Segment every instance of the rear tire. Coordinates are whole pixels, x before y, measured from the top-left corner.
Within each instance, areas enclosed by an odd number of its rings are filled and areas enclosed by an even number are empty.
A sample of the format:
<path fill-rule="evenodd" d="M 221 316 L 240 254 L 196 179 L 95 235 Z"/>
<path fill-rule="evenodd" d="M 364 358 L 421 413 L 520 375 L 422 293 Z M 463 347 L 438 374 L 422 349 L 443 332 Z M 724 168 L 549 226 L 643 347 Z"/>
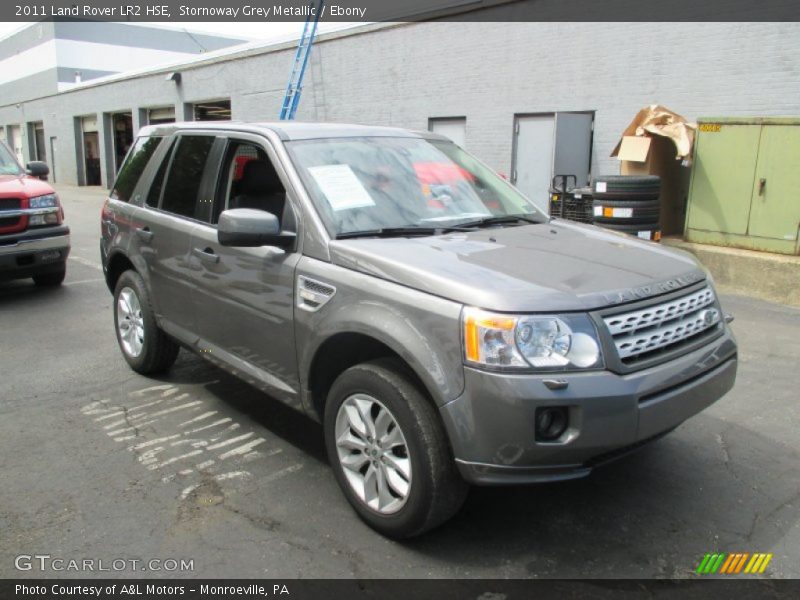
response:
<path fill-rule="evenodd" d="M 363 521 L 385 536 L 400 539 L 419 535 L 441 524 L 453 516 L 462 506 L 469 488 L 458 472 L 436 409 L 413 382 L 413 377 L 398 360 L 381 359 L 350 367 L 336 379 L 328 395 L 324 418 L 325 440 L 329 458 L 337 481 L 348 500 Z M 403 465 L 396 469 L 399 460 Z"/>
<path fill-rule="evenodd" d="M 53 287 L 60 286 L 64 280 L 66 275 L 66 264 L 64 263 L 56 270 L 34 275 L 33 280 L 35 284 L 40 287 Z"/>
<path fill-rule="evenodd" d="M 114 320 L 117 339 L 124 358 L 133 370 L 140 374 L 147 375 L 165 372 L 175 363 L 180 347 L 158 327 L 151 305 L 148 291 L 142 278 L 136 271 L 127 270 L 118 279 L 114 293 Z"/>

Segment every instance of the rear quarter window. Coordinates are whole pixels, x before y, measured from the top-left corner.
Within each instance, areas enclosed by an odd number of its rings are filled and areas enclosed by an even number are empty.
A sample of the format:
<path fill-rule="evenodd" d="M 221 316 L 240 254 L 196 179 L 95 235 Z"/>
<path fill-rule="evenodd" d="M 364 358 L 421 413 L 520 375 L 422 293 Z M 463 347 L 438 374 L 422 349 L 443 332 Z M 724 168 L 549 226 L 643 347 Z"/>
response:
<path fill-rule="evenodd" d="M 163 139 L 159 137 L 140 137 L 129 153 L 119 172 L 110 196 L 112 199 L 129 202 L 135 188 L 145 168 Z"/>

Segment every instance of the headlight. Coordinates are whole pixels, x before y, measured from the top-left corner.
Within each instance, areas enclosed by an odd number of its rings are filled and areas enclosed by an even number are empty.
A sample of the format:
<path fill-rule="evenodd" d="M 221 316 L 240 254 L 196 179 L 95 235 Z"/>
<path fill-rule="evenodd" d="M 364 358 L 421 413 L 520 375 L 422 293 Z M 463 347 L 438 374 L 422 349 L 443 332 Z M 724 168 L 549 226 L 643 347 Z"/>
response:
<path fill-rule="evenodd" d="M 468 364 L 503 369 L 533 369 L 547 371 L 560 371 L 599 368 L 603 367 L 602 355 L 595 326 L 588 315 L 514 315 L 494 314 L 467 306 L 462 314 L 465 359 Z"/>
<path fill-rule="evenodd" d="M 29 199 L 29 208 L 34 209 L 57 207 L 59 203 L 55 194 L 48 194 Z"/>

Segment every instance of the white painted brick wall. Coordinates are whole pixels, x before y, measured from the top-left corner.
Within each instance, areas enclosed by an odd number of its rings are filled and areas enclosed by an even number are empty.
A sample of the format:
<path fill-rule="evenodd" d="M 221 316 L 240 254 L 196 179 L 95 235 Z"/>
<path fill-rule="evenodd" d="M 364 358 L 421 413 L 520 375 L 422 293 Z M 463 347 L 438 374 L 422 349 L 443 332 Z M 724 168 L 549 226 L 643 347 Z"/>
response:
<path fill-rule="evenodd" d="M 700 116 L 800 115 L 800 23 L 420 23 L 319 41 L 315 46 L 298 115 L 300 119 L 368 123 L 426 129 L 429 117 L 467 116 L 466 146 L 500 172 L 510 171 L 513 117 L 517 113 L 596 110 L 592 173 L 617 173 L 618 165 L 609 155 L 623 129 L 642 106 L 659 102 L 693 120 Z M 47 137 L 57 136 L 56 176 L 59 182 L 76 182 L 74 116 L 231 96 L 235 120 L 271 120 L 276 119 L 294 50 L 290 48 L 183 70 L 183 82 L 179 88 L 160 73 L 7 106 L 0 106 L 0 125 L 43 120 Z"/>

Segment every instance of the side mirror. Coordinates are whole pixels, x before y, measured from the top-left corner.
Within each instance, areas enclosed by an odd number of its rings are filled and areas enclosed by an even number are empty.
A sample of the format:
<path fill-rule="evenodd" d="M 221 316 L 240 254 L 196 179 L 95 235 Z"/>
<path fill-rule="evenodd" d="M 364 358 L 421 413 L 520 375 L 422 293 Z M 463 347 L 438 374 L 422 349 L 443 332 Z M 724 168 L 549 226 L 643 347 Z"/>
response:
<path fill-rule="evenodd" d="M 262 210 L 241 208 L 223 211 L 220 215 L 218 225 L 218 241 L 223 246 L 246 247 L 275 246 L 282 248 L 287 248 L 293 246 L 296 235 L 291 232 L 281 232 L 278 218 L 273 214 Z"/>
<path fill-rule="evenodd" d="M 37 161 L 30 161 L 26 166 L 26 171 L 28 175 L 42 179 L 44 179 L 48 176 L 50 171 L 48 166 L 45 162 Z"/>

